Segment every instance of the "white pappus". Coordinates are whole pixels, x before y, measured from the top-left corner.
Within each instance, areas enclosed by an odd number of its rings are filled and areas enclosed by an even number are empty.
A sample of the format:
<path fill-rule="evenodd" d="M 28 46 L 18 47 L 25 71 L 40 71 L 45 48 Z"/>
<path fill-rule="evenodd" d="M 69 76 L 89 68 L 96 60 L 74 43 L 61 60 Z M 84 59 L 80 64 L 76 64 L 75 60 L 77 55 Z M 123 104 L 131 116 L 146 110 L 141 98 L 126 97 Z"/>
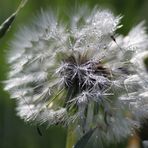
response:
<path fill-rule="evenodd" d="M 23 119 L 32 123 L 47 123 L 48 126 L 58 124 L 74 127 L 73 132 L 78 135 L 78 139 L 84 135 L 92 129 L 95 129 L 88 142 L 93 141 L 93 144 L 103 145 L 107 139 L 111 143 L 115 141 L 119 142 L 134 132 L 134 129 L 139 128 L 141 122 L 148 117 L 148 76 L 146 67 L 143 60 L 148 57 L 148 46 L 146 30 L 143 22 L 134 27 L 126 36 L 120 35 L 116 35 L 116 39 L 113 37 L 117 29 L 121 27 L 120 22 L 122 17 L 113 15 L 111 11 L 107 10 L 101 10 L 96 8 L 91 11 L 87 7 L 83 7 L 69 17 L 69 22 L 61 23 L 56 15 L 49 11 L 42 12 L 40 16 L 34 21 L 32 26 L 26 27 L 17 33 L 16 39 L 12 41 L 8 58 L 8 62 L 10 65 L 10 70 L 8 76 L 8 80 L 5 81 L 5 90 L 9 91 L 11 98 L 17 99 L 17 114 Z"/>

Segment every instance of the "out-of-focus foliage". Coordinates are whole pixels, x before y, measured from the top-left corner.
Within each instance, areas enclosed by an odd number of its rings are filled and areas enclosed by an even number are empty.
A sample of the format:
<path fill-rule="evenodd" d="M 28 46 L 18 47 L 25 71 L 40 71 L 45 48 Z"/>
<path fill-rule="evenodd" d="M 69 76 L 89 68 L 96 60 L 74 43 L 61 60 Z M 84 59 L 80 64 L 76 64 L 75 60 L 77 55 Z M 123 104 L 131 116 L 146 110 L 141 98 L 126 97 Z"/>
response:
<path fill-rule="evenodd" d="M 41 137 L 37 132 L 36 127 L 32 126 L 26 124 L 16 116 L 15 107 L 15 102 L 9 99 L 9 95 L 3 91 L 2 86 L 2 81 L 6 79 L 6 75 L 8 67 L 5 60 L 6 54 L 10 41 L 13 37 L 15 32 L 19 29 L 21 29 L 22 25 L 31 20 L 33 15 L 40 11 L 41 8 L 45 9 L 50 8 L 54 9 L 56 11 L 62 12 L 66 14 L 70 10 L 74 7 L 80 6 L 80 4 L 84 3 L 92 7 L 96 5 L 107 8 L 111 9 L 116 15 L 121 14 L 124 16 L 122 20 L 123 27 L 118 31 L 126 34 L 131 27 L 140 21 L 144 19 L 148 22 L 148 0 L 40 0 L 42 1 L 36 0 L 28 0 L 27 5 L 21 10 L 13 24 L 10 30 L 0 41 L 0 148 L 41 148 L 39 147 L 46 148 L 64 148 L 66 139 L 66 130 L 62 128 L 58 127 L 52 127 L 47 130 L 46 131 L 46 127 L 40 126 L 43 136 Z M 0 0 L 0 24 L 13 13 L 17 8 L 21 0 Z"/>

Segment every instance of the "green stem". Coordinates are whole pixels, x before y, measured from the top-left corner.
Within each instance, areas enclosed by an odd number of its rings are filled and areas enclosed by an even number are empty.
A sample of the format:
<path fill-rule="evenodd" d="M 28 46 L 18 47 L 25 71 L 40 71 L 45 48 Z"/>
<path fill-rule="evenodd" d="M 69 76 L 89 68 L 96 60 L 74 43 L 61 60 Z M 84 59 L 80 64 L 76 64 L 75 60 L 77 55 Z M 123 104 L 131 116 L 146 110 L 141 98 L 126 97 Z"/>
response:
<path fill-rule="evenodd" d="M 66 148 L 73 148 L 74 145 L 76 141 L 76 136 L 74 130 L 73 131 L 74 127 L 73 126 L 69 126 L 67 131 L 67 135 Z"/>

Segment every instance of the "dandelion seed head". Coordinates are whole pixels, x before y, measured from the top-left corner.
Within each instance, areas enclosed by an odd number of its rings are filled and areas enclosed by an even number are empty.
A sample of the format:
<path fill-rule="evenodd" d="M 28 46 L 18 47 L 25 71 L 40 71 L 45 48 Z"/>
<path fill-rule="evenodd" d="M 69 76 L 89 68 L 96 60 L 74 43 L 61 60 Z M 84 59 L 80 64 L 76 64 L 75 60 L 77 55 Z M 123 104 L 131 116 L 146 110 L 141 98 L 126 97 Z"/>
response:
<path fill-rule="evenodd" d="M 120 25 L 121 16 L 115 17 L 109 10 L 100 10 L 96 8 L 88 13 L 85 6 L 81 9 L 77 10 L 77 13 L 71 16 L 68 23 L 60 23 L 57 16 L 50 11 L 42 11 L 40 16 L 36 18 L 31 27 L 25 27 L 17 34 L 15 39 L 10 46 L 11 50 L 8 56 L 8 62 L 10 65 L 10 70 L 8 74 L 8 80 L 5 81 L 5 90 L 9 91 L 11 98 L 17 99 L 17 112 L 19 116 L 27 122 L 52 125 L 59 124 L 66 126 L 72 125 L 77 133 L 80 137 L 87 133 L 92 127 L 96 129 L 90 140 L 97 139 L 94 144 L 98 142 L 103 144 L 107 140 L 112 143 L 114 141 L 119 141 L 131 134 L 136 127 L 135 124 L 139 126 L 142 120 L 147 118 L 148 108 L 147 93 L 148 87 L 148 81 L 147 71 L 144 60 L 148 55 L 148 51 L 147 36 L 143 22 L 132 29 L 127 36 L 119 35 L 114 38 L 115 31 L 123 25 Z"/>

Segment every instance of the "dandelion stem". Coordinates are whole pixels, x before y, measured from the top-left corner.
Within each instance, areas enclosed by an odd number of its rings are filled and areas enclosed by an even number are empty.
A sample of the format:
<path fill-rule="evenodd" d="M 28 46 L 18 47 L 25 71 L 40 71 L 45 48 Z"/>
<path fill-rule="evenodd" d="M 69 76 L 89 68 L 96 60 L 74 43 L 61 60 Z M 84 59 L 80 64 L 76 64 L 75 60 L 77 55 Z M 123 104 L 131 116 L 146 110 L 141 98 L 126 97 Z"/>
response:
<path fill-rule="evenodd" d="M 76 136 L 74 132 L 73 131 L 74 127 L 73 126 L 69 126 L 67 131 L 67 135 L 66 148 L 73 148 L 74 145 L 76 141 Z"/>

